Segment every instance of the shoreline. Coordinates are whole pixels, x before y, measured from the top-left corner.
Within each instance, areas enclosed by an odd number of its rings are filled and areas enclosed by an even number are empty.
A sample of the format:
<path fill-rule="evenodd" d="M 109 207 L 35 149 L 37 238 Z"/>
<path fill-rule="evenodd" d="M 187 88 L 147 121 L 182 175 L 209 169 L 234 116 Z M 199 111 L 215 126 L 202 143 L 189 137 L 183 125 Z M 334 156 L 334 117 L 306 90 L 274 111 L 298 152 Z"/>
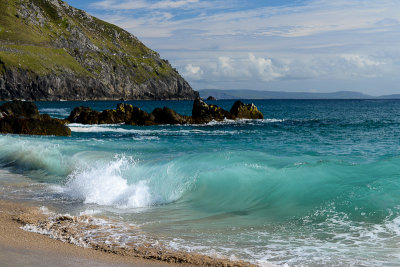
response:
<path fill-rule="evenodd" d="M 152 260 L 148 260 L 103 252 L 89 248 L 83 248 L 72 244 L 49 238 L 48 236 L 22 230 L 22 220 L 28 220 L 32 221 L 45 219 L 45 215 L 41 214 L 39 208 L 34 206 L 29 203 L 18 203 L 2 200 L 0 200 L 0 258 L 3 266 L 81 266 L 148 266 L 155 267 L 174 266 L 165 262 L 160 262 Z"/>
<path fill-rule="evenodd" d="M 85 248 L 71 243 L 75 239 L 78 232 L 87 230 L 87 225 L 79 229 L 79 217 L 71 216 L 59 216 L 52 220 L 37 207 L 29 203 L 18 203 L 0 199 L 0 256 L 3 266 L 25 266 L 29 265 L 40 266 L 150 266 L 246 266 L 255 266 L 248 263 L 212 258 L 208 256 L 184 252 L 163 250 L 149 246 L 138 246 L 130 248 L 116 247 L 104 244 L 91 244 Z M 24 230 L 20 228 L 29 226 L 50 227 L 52 231 L 68 237 L 67 239 L 58 238 L 57 235 L 49 237 L 45 234 L 41 234 Z M 78 223 L 76 228 L 69 227 L 72 223 Z"/>

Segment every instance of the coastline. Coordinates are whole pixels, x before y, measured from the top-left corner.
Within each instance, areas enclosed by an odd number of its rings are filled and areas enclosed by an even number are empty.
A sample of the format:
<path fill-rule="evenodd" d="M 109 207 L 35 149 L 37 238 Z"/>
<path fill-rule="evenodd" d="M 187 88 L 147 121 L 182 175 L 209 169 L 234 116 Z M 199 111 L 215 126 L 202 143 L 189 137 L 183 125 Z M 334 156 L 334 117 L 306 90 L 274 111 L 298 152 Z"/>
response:
<path fill-rule="evenodd" d="M 38 208 L 29 203 L 17 203 L 4 200 L 0 200 L 0 258 L 2 262 L 2 266 L 25 266 L 29 265 L 40 266 L 121 266 L 152 266 L 156 267 L 167 266 L 253 266 L 244 262 L 238 262 L 212 258 L 207 256 L 190 253 L 175 251 L 162 251 L 151 248 L 142 248 L 138 247 L 130 249 L 113 248 L 104 244 L 97 244 L 90 247 L 86 248 L 51 238 L 45 235 L 27 231 L 20 228 L 26 225 L 54 224 L 54 222 L 49 222 L 48 217 Z M 55 224 L 63 225 L 61 221 L 68 221 L 65 216 L 61 216 L 62 220 Z M 62 226 L 62 231 L 69 227 Z M 79 231 L 79 229 L 72 229 L 72 231 Z"/>
<path fill-rule="evenodd" d="M 174 266 L 171 264 L 150 260 L 108 253 L 88 248 L 83 248 L 67 243 L 52 239 L 47 236 L 22 230 L 21 220 L 37 221 L 46 218 L 40 212 L 38 208 L 28 203 L 16 203 L 0 200 L 0 258 L 3 266 L 88 266 L 150 266 L 155 267 Z"/>

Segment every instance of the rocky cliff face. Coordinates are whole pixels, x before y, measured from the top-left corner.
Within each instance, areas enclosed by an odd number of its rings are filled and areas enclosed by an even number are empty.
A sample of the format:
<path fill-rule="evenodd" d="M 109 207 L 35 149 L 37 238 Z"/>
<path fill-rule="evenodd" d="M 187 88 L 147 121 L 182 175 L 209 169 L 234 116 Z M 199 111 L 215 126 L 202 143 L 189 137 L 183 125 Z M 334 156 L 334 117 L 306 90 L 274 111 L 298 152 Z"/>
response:
<path fill-rule="evenodd" d="M 148 48 L 135 37 L 122 29 L 91 16 L 85 12 L 74 8 L 60 0 L 1 0 L 0 5 L 0 100 L 17 99 L 40 100 L 100 100 L 129 99 L 195 99 L 198 95 L 170 64 L 156 53 Z"/>

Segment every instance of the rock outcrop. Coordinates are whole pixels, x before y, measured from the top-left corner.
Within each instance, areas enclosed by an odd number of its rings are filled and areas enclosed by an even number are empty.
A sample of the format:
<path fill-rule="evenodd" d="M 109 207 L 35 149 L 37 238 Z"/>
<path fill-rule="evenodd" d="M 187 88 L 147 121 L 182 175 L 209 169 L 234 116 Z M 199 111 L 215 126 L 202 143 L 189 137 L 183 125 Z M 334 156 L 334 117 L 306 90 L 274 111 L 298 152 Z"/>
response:
<path fill-rule="evenodd" d="M 153 110 L 152 114 L 154 117 L 154 122 L 157 124 L 186 124 L 191 122 L 191 118 L 190 117 L 181 115 L 177 113 L 173 110 L 167 107 L 163 107 L 165 108 L 157 108 Z"/>
<path fill-rule="evenodd" d="M 52 118 L 46 114 L 40 115 L 36 106 L 36 105 L 30 102 L 14 101 L 12 102 L 6 103 L 0 106 L 0 133 L 24 134 L 35 135 L 46 135 L 67 136 L 71 136 L 71 131 L 61 120 Z"/>
<path fill-rule="evenodd" d="M 216 105 L 211 104 L 209 105 L 204 102 L 201 98 L 197 98 L 194 102 L 192 111 L 192 115 L 193 123 L 198 124 L 202 124 L 207 123 L 213 120 L 218 121 L 222 121 L 225 119 L 232 119 L 232 115 L 227 111 Z"/>
<path fill-rule="evenodd" d="M 148 48 L 134 36 L 119 27 L 100 20 L 59 0 L 5 0 L 0 2 L 0 16 L 1 20 L 0 37 L 0 100 L 24 99 L 29 100 L 91 100 L 148 99 L 152 100 L 165 99 L 195 99 L 198 95 L 170 64 L 167 60 L 161 59 L 158 53 Z"/>
<path fill-rule="evenodd" d="M 216 97 L 210 96 L 205 100 L 211 101 L 215 101 L 218 99 L 214 98 Z"/>
<path fill-rule="evenodd" d="M 253 104 L 246 105 L 239 101 L 235 102 L 231 110 L 236 113 L 229 112 L 216 105 L 209 105 L 199 98 L 198 98 L 193 102 L 192 116 L 186 116 L 178 114 L 173 110 L 167 107 L 154 109 L 150 114 L 137 107 L 127 104 L 118 104 L 116 109 L 112 110 L 105 110 L 101 112 L 93 110 L 88 107 L 78 107 L 74 109 L 66 120 L 71 123 L 94 124 L 116 124 L 125 123 L 125 124 L 142 126 L 169 124 L 173 125 L 180 124 L 205 124 L 214 121 L 222 121 L 226 119 L 240 119 L 244 118 L 249 119 L 262 119 L 263 117 L 262 113 L 258 111 L 257 107 Z"/>
<path fill-rule="evenodd" d="M 231 113 L 235 118 L 252 119 L 264 119 L 263 115 L 254 104 L 245 104 L 238 100 L 238 101 L 235 102 L 230 111 L 230 115 Z"/>

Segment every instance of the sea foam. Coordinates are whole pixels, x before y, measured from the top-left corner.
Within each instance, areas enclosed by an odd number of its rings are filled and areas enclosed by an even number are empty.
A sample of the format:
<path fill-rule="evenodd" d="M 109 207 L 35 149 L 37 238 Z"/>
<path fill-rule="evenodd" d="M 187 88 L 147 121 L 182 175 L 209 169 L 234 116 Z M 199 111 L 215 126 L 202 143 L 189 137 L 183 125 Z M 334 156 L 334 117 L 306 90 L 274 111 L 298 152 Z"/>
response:
<path fill-rule="evenodd" d="M 80 199 L 87 203 L 113 206 L 123 208 L 134 208 L 150 206 L 154 202 L 146 180 L 142 180 L 134 184 L 129 184 L 127 179 L 123 177 L 123 171 L 127 169 L 130 165 L 134 166 L 136 163 L 132 158 L 121 156 L 116 156 L 113 161 L 106 163 L 98 162 L 93 165 L 85 167 L 79 167 L 68 176 L 65 191 L 69 195 L 74 198 Z"/>

